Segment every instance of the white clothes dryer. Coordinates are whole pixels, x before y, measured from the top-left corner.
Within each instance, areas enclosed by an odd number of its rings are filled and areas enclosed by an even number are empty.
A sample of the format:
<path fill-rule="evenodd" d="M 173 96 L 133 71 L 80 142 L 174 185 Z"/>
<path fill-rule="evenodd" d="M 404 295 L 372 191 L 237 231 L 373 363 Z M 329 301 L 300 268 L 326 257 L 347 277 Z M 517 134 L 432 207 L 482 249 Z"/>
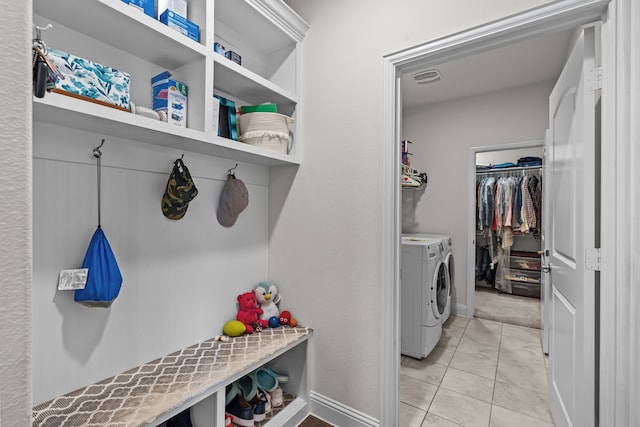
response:
<path fill-rule="evenodd" d="M 425 238 L 421 236 L 409 236 L 403 235 L 401 249 L 401 354 L 418 359 L 426 357 L 438 343 L 442 334 L 442 315 L 445 309 L 448 289 L 448 274 L 444 263 L 442 243 L 435 239 Z"/>
<path fill-rule="evenodd" d="M 442 323 L 444 324 L 448 319 L 451 313 L 452 295 L 455 284 L 455 264 L 452 249 L 452 241 L 451 236 L 447 235 L 427 234 L 403 234 L 403 237 L 412 238 L 417 239 L 415 238 L 432 239 L 442 243 L 443 261 L 446 267 L 448 276 L 449 276 L 447 292 L 447 301 L 442 317 Z"/>

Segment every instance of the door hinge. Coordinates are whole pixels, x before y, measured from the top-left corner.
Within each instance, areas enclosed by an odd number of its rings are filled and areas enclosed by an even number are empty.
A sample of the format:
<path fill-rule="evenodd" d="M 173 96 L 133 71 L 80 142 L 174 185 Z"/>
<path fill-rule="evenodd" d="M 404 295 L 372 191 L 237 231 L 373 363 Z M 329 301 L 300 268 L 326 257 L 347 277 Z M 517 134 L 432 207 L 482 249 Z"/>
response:
<path fill-rule="evenodd" d="M 587 248 L 585 251 L 585 268 L 594 271 L 600 271 L 601 265 L 601 248 Z"/>
<path fill-rule="evenodd" d="M 587 89 L 592 91 L 602 89 L 602 67 L 594 67 L 589 70 L 586 74 L 586 83 Z"/>

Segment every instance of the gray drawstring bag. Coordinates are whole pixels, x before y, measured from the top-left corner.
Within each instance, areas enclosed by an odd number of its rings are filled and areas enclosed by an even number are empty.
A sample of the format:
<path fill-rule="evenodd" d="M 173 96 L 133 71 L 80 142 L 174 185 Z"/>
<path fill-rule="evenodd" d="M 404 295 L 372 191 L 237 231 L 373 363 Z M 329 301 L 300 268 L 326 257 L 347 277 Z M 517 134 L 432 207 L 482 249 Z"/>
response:
<path fill-rule="evenodd" d="M 101 145 L 94 149 L 93 153 L 97 160 L 98 207 L 98 225 L 95 231 L 88 247 L 82 264 L 82 268 L 88 268 L 88 274 L 86 284 L 84 289 L 75 290 L 74 301 L 91 307 L 109 307 L 118 295 L 120 290 L 123 279 L 114 254 L 100 224 L 100 206 L 101 202 L 100 197 L 101 180 L 100 173 L 100 159 L 101 153 L 99 149 L 104 143 L 104 138 Z"/>

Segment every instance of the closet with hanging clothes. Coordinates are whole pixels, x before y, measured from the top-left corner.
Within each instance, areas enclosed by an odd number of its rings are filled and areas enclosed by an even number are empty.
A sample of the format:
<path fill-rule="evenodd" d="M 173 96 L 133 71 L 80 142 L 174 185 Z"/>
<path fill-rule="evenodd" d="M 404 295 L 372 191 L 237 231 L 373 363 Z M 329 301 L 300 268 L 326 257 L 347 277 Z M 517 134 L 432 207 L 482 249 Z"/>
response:
<path fill-rule="evenodd" d="M 528 156 L 519 158 L 517 163 L 502 163 L 476 166 L 476 258 L 475 267 L 476 287 L 494 288 L 503 293 L 540 298 L 541 273 L 540 265 L 542 198 L 542 158 Z"/>

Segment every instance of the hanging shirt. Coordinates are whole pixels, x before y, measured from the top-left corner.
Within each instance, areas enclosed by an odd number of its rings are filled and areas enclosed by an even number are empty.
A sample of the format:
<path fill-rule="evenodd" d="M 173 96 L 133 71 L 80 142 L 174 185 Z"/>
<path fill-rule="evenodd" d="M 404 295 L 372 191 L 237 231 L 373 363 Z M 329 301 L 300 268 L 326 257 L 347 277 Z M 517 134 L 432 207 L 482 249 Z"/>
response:
<path fill-rule="evenodd" d="M 529 176 L 525 176 L 522 181 L 521 187 L 523 203 L 522 204 L 522 211 L 521 209 L 523 223 L 521 226 L 521 231 L 527 233 L 529 232 L 529 230 L 536 227 L 536 218 L 532 200 L 531 195 L 528 189 L 528 185 L 530 178 Z"/>

